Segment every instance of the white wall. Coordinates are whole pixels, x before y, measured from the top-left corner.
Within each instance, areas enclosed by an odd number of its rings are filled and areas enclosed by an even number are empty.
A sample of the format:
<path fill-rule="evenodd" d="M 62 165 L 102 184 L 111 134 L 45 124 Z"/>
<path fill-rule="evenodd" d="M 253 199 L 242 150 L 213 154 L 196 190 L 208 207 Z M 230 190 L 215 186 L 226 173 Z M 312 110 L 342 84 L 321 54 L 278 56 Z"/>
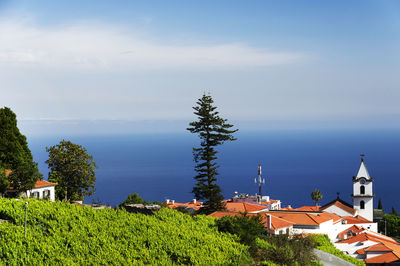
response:
<path fill-rule="evenodd" d="M 38 188 L 34 188 L 26 192 L 27 197 L 31 197 L 32 193 L 37 192 L 39 193 L 39 199 L 43 199 L 43 193 L 45 190 L 49 190 L 50 191 L 50 195 L 49 200 L 51 201 L 55 201 L 55 188 L 54 186 L 50 186 L 48 187 Z"/>
<path fill-rule="evenodd" d="M 371 221 L 373 220 L 373 198 L 355 197 L 353 200 L 354 208 L 358 211 L 358 215 L 359 215 Z M 363 201 L 364 201 L 364 209 L 360 209 L 360 202 Z"/>

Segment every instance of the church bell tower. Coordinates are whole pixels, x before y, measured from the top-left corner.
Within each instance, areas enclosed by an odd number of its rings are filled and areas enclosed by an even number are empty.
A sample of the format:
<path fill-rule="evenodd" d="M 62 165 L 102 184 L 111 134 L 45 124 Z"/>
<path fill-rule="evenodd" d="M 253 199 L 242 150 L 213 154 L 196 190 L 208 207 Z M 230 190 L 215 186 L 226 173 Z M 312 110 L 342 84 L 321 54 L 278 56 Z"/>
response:
<path fill-rule="evenodd" d="M 359 215 L 373 222 L 373 196 L 374 198 L 373 189 L 373 178 L 369 174 L 367 170 L 366 166 L 364 162 L 364 155 L 360 155 L 362 156 L 361 160 L 361 164 L 357 174 L 357 176 L 353 177 L 353 195 L 352 193 L 353 201 L 353 208 L 357 210 L 358 214 Z"/>

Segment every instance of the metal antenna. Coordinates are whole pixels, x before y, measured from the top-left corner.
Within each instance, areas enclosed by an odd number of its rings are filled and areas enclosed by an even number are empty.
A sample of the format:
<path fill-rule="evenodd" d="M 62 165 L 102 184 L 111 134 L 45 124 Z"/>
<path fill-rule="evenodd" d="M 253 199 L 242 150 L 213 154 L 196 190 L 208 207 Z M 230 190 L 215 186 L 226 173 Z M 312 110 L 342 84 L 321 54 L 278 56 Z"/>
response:
<path fill-rule="evenodd" d="M 258 181 L 256 177 L 255 182 L 256 183 L 258 183 L 259 189 L 259 196 L 261 196 L 261 185 L 264 184 L 265 184 L 265 179 L 262 179 L 262 175 L 261 164 L 258 164 Z"/>

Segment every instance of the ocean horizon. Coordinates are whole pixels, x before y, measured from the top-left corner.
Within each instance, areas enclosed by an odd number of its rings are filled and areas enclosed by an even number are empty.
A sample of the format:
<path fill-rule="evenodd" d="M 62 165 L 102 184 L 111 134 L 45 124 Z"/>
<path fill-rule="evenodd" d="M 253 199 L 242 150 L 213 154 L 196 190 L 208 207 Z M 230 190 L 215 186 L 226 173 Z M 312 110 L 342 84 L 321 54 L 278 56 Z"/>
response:
<path fill-rule="evenodd" d="M 236 135 L 239 140 L 223 144 L 218 149 L 219 174 L 217 183 L 221 187 L 225 198 L 231 198 L 235 192 L 253 194 L 258 193 L 258 186 L 253 182 L 257 174 L 257 165 L 261 164 L 266 182 L 262 189 L 262 194 L 282 201 L 282 206 L 297 207 L 316 204 L 311 200 L 310 193 L 315 189 L 319 189 L 323 195 L 320 205 L 333 201 L 339 192 L 340 198 L 352 204 L 351 196 L 353 187 L 352 178 L 357 173 L 360 163 L 360 154 L 365 154 L 365 161 L 370 175 L 374 177 L 374 207 L 376 208 L 380 198 L 387 213 L 393 207 L 400 211 L 400 201 L 397 195 L 400 187 L 400 175 L 399 171 L 400 145 L 399 130 L 354 130 L 350 131 L 340 130 L 276 130 L 263 132 L 239 131 Z M 157 201 L 174 200 L 178 202 L 187 202 L 193 199 L 192 189 L 195 175 L 192 148 L 200 143 L 196 136 L 186 133 L 107 135 L 96 135 L 72 136 L 68 138 L 48 135 L 28 137 L 29 146 L 44 178 L 48 178 L 48 169 L 45 163 L 48 157 L 45 148 L 56 144 L 63 139 L 67 139 L 86 148 L 98 166 L 96 173 L 95 195 L 85 198 L 84 202 L 100 201 L 104 204 L 115 206 L 122 202 L 131 193 L 138 193 L 144 200 Z"/>

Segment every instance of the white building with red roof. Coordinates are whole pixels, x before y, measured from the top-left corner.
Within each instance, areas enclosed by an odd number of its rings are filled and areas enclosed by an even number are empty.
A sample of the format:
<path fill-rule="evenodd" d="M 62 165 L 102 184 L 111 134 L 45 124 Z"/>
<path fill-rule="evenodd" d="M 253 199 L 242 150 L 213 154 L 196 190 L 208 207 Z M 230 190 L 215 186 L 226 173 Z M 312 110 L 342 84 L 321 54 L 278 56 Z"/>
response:
<path fill-rule="evenodd" d="M 28 190 L 21 195 L 24 197 L 42 199 L 46 199 L 51 201 L 55 201 L 55 189 L 56 183 L 49 182 L 45 180 L 38 180 L 32 189 Z M 6 172 L 6 176 L 10 175 L 12 172 L 12 170 L 6 169 L 5 172 Z M 10 189 L 6 192 L 10 192 L 12 193 L 16 191 L 12 189 L 11 189 Z"/>

